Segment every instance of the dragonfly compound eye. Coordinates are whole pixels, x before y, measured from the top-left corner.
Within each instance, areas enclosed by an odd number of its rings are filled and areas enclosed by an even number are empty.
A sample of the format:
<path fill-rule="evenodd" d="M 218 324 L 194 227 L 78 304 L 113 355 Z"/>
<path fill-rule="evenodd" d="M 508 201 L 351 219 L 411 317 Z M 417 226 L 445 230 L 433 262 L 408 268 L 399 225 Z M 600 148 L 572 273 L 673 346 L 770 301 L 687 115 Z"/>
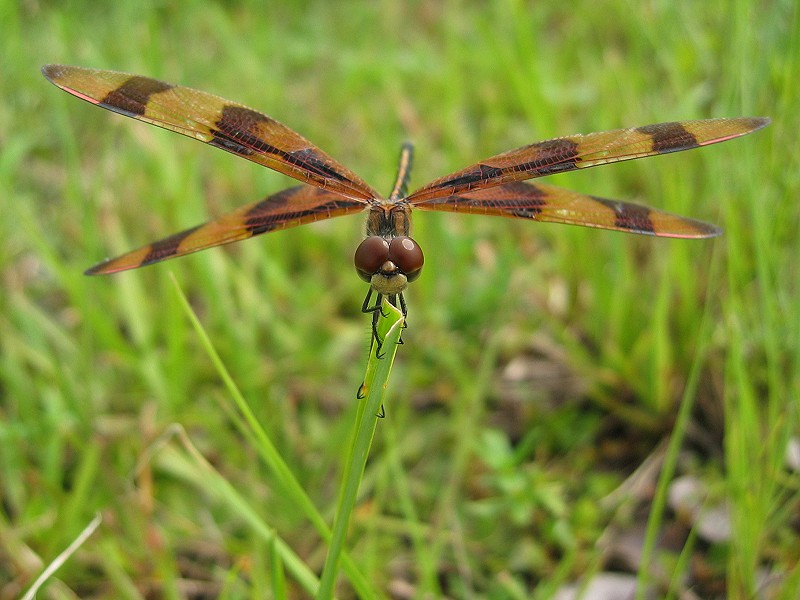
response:
<path fill-rule="evenodd" d="M 360 277 L 365 281 L 370 282 L 372 276 L 379 271 L 384 263 L 389 259 L 390 249 L 390 245 L 388 241 L 382 237 L 378 236 L 369 236 L 360 243 L 355 252 L 354 259 L 355 267 Z"/>
<path fill-rule="evenodd" d="M 406 277 L 408 282 L 414 281 L 421 273 L 424 261 L 423 253 L 420 247 L 412 238 L 404 236 L 400 236 L 392 239 L 389 244 L 388 259 L 395 264 Z"/>

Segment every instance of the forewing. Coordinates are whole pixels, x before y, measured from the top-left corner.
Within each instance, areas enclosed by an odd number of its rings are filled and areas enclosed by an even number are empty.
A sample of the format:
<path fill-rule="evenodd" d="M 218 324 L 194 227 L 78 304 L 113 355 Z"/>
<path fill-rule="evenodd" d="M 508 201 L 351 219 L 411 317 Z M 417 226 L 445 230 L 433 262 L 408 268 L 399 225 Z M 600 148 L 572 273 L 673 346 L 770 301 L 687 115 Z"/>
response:
<path fill-rule="evenodd" d="M 277 121 L 257 111 L 208 93 L 159 81 L 154 79 L 117 72 L 62 65 L 46 65 L 42 70 L 45 77 L 60 88 L 82 99 L 112 111 L 174 131 L 228 151 L 302 181 L 349 198 L 367 201 L 377 197 L 376 192 L 355 174 L 295 132 Z"/>
<path fill-rule="evenodd" d="M 664 123 L 640 127 L 570 136 L 539 142 L 500 154 L 438 179 L 418 190 L 408 197 L 408 202 L 415 205 L 438 197 L 447 197 L 479 188 L 486 188 L 512 182 L 609 163 L 680 151 L 729 140 L 762 128 L 771 121 L 767 118 L 720 118 L 713 119 Z"/>
<path fill-rule="evenodd" d="M 536 221 L 561 223 L 663 237 L 682 238 L 704 238 L 718 236 L 722 231 L 714 225 L 637 204 L 582 194 L 554 186 L 538 183 L 513 182 L 498 186 L 435 199 L 417 204 L 415 208 L 421 210 L 434 210 L 530 219 Z"/>
<path fill-rule="evenodd" d="M 208 248 L 234 242 L 272 231 L 296 226 L 311 222 L 354 213 L 364 209 L 364 204 L 315 187 L 303 185 L 287 189 L 262 200 L 239 208 L 205 224 L 183 231 L 120 256 L 103 262 L 87 270 L 87 275 L 107 274 L 139 267 L 184 255 Z"/>

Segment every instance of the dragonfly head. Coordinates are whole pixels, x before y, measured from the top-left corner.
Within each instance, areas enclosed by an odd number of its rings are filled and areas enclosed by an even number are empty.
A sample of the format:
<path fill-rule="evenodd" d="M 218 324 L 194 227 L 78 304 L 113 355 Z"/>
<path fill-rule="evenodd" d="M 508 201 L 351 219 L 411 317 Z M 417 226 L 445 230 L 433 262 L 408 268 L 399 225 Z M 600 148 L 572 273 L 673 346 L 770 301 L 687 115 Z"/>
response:
<path fill-rule="evenodd" d="M 419 246 L 412 238 L 405 236 L 400 236 L 389 239 L 379 236 L 370 236 L 363 240 L 356 250 L 354 258 L 354 263 L 359 276 L 370 284 L 377 293 L 387 295 L 395 295 L 404 291 L 408 284 L 416 279 L 420 274 L 425 259 Z"/>

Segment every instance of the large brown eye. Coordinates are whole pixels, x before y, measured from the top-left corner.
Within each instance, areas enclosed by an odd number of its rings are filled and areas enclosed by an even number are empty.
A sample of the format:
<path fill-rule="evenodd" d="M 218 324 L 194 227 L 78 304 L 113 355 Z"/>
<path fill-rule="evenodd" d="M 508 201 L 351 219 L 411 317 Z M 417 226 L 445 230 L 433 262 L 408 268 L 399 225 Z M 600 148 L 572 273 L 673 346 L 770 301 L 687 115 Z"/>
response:
<path fill-rule="evenodd" d="M 379 271 L 381 267 L 388 259 L 390 248 L 389 242 L 380 236 L 369 236 L 360 243 L 355 252 L 354 259 L 355 268 L 362 279 L 369 282 L 372 276 Z"/>
<path fill-rule="evenodd" d="M 424 261 L 424 257 L 421 248 L 412 238 L 404 236 L 400 236 L 392 239 L 389 245 L 389 249 L 388 260 L 394 263 L 405 276 L 409 282 L 414 281 L 420 274 Z"/>

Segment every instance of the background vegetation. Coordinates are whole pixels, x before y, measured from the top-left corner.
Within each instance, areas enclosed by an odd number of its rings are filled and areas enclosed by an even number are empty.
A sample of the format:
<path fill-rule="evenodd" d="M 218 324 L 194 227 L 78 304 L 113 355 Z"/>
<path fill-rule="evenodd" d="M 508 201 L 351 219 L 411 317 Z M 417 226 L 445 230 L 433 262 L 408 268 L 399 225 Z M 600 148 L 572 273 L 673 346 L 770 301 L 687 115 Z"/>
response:
<path fill-rule="evenodd" d="M 800 161 L 798 9 L 796 1 L 492 2 L 207 3 L 0 2 L 0 598 L 16 598 L 99 511 L 104 523 L 52 579 L 42 598 L 305 597 L 291 568 L 283 582 L 273 532 L 316 574 L 327 547 L 237 426 L 226 390 L 183 310 L 169 275 L 173 273 L 257 417 L 322 515 L 330 521 L 368 348 L 369 322 L 359 311 L 366 286 L 352 273 L 351 256 L 363 227 L 357 218 L 328 221 L 109 278 L 84 278 L 82 271 L 91 264 L 287 186 L 286 178 L 173 134 L 104 112 L 59 92 L 39 75 L 40 65 L 56 62 L 128 71 L 200 88 L 258 108 L 301 132 L 381 190 L 391 186 L 400 141 L 414 139 L 418 155 L 411 187 L 499 151 L 549 137 L 678 119 L 748 115 L 771 115 L 774 124 L 756 135 L 706 149 L 550 178 L 552 183 L 595 194 L 643 202 L 722 225 L 726 236 L 707 242 L 664 241 L 560 226 L 431 213 L 417 215 L 414 235 L 426 251 L 426 270 L 408 293 L 409 319 L 350 534 L 349 552 L 375 597 L 548 598 L 603 571 L 636 574 L 662 597 L 795 598 L 798 587 L 799 467 L 788 459 L 800 429 L 800 295 L 798 288 Z M 691 482 L 701 506 L 723 516 L 709 535 L 696 508 L 680 509 L 676 481 Z M 342 577 L 340 597 L 354 596 L 350 576 Z"/>

